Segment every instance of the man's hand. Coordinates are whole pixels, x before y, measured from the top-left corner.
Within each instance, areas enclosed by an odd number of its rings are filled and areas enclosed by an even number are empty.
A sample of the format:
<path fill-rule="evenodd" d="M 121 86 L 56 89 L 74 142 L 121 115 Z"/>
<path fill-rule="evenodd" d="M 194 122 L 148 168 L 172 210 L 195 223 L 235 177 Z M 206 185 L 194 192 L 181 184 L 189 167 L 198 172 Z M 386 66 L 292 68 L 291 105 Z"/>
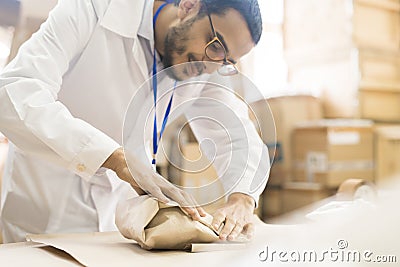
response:
<path fill-rule="evenodd" d="M 113 152 L 103 164 L 102 167 L 110 169 L 114 171 L 120 179 L 130 184 L 133 188 L 139 195 L 143 195 L 146 194 L 139 186 L 130 174 L 129 169 L 125 160 L 125 158 L 124 153 L 122 148 L 119 148 Z"/>
<path fill-rule="evenodd" d="M 254 232 L 254 227 L 252 219 L 255 206 L 254 199 L 246 194 L 238 193 L 234 193 L 229 196 L 227 203 L 221 208 L 216 211 L 213 216 L 214 217 L 212 225 L 217 232 L 223 223 L 225 224 L 220 232 L 220 239 L 223 240 L 227 239 L 230 241 L 234 240 L 237 236 L 241 233 L 245 234 L 250 239 Z"/>
<path fill-rule="evenodd" d="M 120 179 L 130 184 L 138 194 L 148 194 L 156 198 L 160 201 L 166 203 L 170 202 L 170 200 L 177 202 L 188 215 L 194 220 L 198 220 L 206 215 L 205 211 L 200 207 L 196 207 L 197 205 L 192 196 L 175 186 L 143 163 L 133 155 L 125 153 L 122 148 L 119 148 L 106 160 L 102 167 L 108 168 L 114 171 Z M 130 164 L 128 169 L 127 160 Z"/>

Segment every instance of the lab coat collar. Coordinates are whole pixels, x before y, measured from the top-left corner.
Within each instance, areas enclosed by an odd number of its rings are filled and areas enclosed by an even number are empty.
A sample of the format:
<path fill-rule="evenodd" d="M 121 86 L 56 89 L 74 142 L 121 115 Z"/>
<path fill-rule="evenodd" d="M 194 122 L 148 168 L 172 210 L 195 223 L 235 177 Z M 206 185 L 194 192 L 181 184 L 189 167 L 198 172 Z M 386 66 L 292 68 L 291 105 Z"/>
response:
<path fill-rule="evenodd" d="M 137 34 L 142 37 L 151 42 L 151 47 L 153 47 L 154 43 L 153 19 L 153 9 L 154 1 L 152 0 L 147 0 L 149 1 L 145 1 L 144 6 L 143 14 L 141 23 L 138 29 Z"/>
<path fill-rule="evenodd" d="M 137 33 L 142 20 L 142 16 L 145 0 L 111 0 L 109 6 L 108 6 L 100 23 L 101 26 L 122 36 L 129 38 L 133 38 L 137 36 Z"/>

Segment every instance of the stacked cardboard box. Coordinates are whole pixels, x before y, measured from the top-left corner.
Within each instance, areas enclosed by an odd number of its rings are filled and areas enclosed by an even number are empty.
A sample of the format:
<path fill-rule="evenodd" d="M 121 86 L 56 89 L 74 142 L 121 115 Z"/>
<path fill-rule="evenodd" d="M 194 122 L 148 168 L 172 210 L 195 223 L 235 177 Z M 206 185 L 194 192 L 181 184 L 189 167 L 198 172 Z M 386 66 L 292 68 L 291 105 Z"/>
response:
<path fill-rule="evenodd" d="M 321 93 L 324 114 L 325 118 L 360 118 L 383 122 L 400 122 L 400 0 L 328 0 L 324 1 L 314 0 L 285 0 L 284 43 L 288 67 L 289 82 L 298 88 L 313 88 Z M 373 161 L 377 162 L 376 177 L 385 176 L 382 169 L 394 174 L 398 165 L 393 158 L 394 149 L 389 151 L 387 142 L 392 143 L 391 150 L 395 147 L 395 140 L 388 141 L 387 133 L 377 132 L 376 154 L 374 156 L 374 135 L 371 127 L 341 127 L 329 125 L 312 126 L 308 125 L 296 129 L 293 134 L 293 182 L 320 183 L 322 189 L 335 187 L 346 178 L 362 178 L 368 180 L 374 180 Z M 284 196 L 300 194 L 294 187 L 284 189 Z M 290 203 L 285 196 L 284 211 Z"/>
<path fill-rule="evenodd" d="M 289 81 L 297 87 L 312 88 L 322 91 L 322 98 L 324 102 L 325 116 L 330 118 L 343 117 L 351 118 L 358 117 L 383 121 L 400 121 L 399 112 L 395 115 L 393 113 L 398 110 L 400 87 L 400 0 L 328 0 L 324 1 L 312 0 L 286 0 L 285 5 L 285 20 L 284 24 L 285 46 L 289 72 Z"/>
<path fill-rule="evenodd" d="M 373 135 L 372 122 L 367 120 L 322 120 L 317 122 L 305 123 L 297 127 L 293 133 L 293 176 L 295 181 L 318 183 L 327 188 L 336 188 L 345 180 L 351 178 L 359 178 L 372 181 L 374 177 L 374 166 Z"/>
<path fill-rule="evenodd" d="M 372 181 L 374 177 L 374 149 L 372 121 L 364 120 L 325 119 L 324 120 L 305 122 L 297 125 L 292 134 L 292 182 L 285 183 L 283 187 L 283 211 L 287 212 L 323 199 L 335 194 L 338 187 L 341 183 L 350 178 L 359 178 Z"/>
<path fill-rule="evenodd" d="M 371 86 L 363 88 L 359 93 L 360 109 L 360 117 L 372 119 L 378 122 L 400 122 L 400 86 L 397 88 L 393 87 L 393 88 L 386 87 L 382 85 L 383 86 L 377 87 L 373 87 Z"/>
<path fill-rule="evenodd" d="M 382 122 L 400 122 L 400 52 L 393 52 L 391 53 L 385 53 L 375 54 L 371 53 L 365 57 L 360 72 L 362 79 L 359 86 L 359 115 L 360 117 Z"/>
<path fill-rule="evenodd" d="M 293 129 L 297 123 L 305 121 L 321 119 L 323 116 L 321 104 L 319 99 L 315 97 L 307 95 L 296 95 L 292 96 L 286 96 L 270 98 L 268 99 L 255 102 L 250 105 L 260 123 L 263 141 L 266 143 L 270 150 L 270 156 L 273 160 L 268 186 L 280 186 L 286 181 L 291 180 L 291 134 Z M 270 116 L 261 113 L 265 109 L 261 109 L 267 104 L 269 108 L 268 112 L 271 112 L 273 116 L 273 122 L 267 121 L 263 121 L 263 118 Z M 272 126 L 276 128 L 275 141 L 267 138 L 271 136 L 267 134 L 273 132 Z"/>
<path fill-rule="evenodd" d="M 359 95 L 359 116 L 377 121 L 390 122 L 400 121 L 400 112 L 399 108 L 400 100 L 400 48 L 399 44 L 400 26 L 400 1 L 396 0 L 376 1 L 368 1 L 364 0 L 364 7 L 360 12 L 364 14 L 365 20 L 357 23 L 363 27 L 361 31 L 365 32 L 364 37 L 359 37 L 364 42 L 380 49 L 366 55 L 363 59 L 360 70 L 361 77 Z M 369 18 L 374 17 L 374 20 L 366 19 L 369 14 Z"/>
<path fill-rule="evenodd" d="M 375 172 L 375 182 L 379 184 L 388 180 L 394 177 L 400 177 L 400 125 L 394 125 L 390 126 L 380 126 L 376 127 L 375 132 L 376 137 L 375 148 L 376 153 L 375 154 L 376 167 Z"/>
<path fill-rule="evenodd" d="M 321 119 L 323 116 L 321 104 L 318 98 L 308 95 L 295 95 L 289 96 L 275 97 L 255 102 L 250 105 L 251 109 L 250 116 L 256 123 L 260 127 L 259 131 L 264 142 L 268 146 L 270 153 L 270 157 L 273 161 L 267 187 L 261 196 L 262 200 L 262 214 L 264 219 L 269 219 L 275 216 L 281 215 L 283 212 L 282 198 L 283 190 L 282 188 L 285 183 L 292 180 L 291 173 L 292 144 L 291 135 L 295 125 L 300 122 Z M 270 114 L 263 114 L 266 112 L 270 112 L 273 117 L 271 124 Z M 273 128 L 277 129 L 275 135 L 273 135 Z M 271 140 L 271 136 L 277 139 Z"/>

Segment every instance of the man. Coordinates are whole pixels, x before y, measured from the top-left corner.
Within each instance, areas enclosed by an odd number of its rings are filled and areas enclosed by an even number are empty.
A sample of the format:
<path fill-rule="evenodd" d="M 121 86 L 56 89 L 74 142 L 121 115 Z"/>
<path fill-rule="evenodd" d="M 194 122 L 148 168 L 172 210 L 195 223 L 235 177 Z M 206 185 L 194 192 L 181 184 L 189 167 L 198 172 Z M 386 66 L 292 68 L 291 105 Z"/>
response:
<path fill-rule="evenodd" d="M 235 71 L 234 63 L 253 48 L 261 36 L 261 17 L 256 0 L 182 0 L 159 9 L 164 1 L 126 0 L 60 0 L 46 22 L 36 34 L 20 48 L 19 53 L 0 76 L 0 131 L 6 135 L 12 143 L 4 179 L 2 198 L 2 223 L 5 242 L 21 241 L 27 233 L 99 231 L 114 230 L 114 213 L 117 202 L 131 190 L 128 183 L 140 194 L 147 192 L 162 201 L 174 200 L 179 203 L 195 221 L 205 214 L 201 207 L 194 207 L 191 196 L 169 183 L 145 164 L 143 157 L 131 155 L 130 161 L 135 163 L 129 169 L 121 146 L 123 118 L 131 97 L 151 74 L 152 64 L 164 67 L 192 61 L 215 61 L 230 72 Z M 242 232 L 253 233 L 251 219 L 258 197 L 266 182 L 266 176 L 255 191 L 249 190 L 258 164 L 251 164 L 253 174 L 246 177 L 230 191 L 226 205 L 215 213 L 213 224 L 216 229 L 224 223 L 220 239 L 232 239 Z M 205 71 L 200 64 L 188 76 L 188 69 L 173 73 L 174 78 L 181 80 Z M 247 119 L 253 142 L 257 147 L 262 144 Z M 205 47 L 216 53 L 216 58 L 207 54 Z M 200 125 L 194 123 L 192 128 L 196 134 Z M 152 20 L 159 10 L 153 31 Z M 198 107 L 192 109 L 199 111 L 208 107 Z M 153 51 L 157 54 L 153 63 Z"/>

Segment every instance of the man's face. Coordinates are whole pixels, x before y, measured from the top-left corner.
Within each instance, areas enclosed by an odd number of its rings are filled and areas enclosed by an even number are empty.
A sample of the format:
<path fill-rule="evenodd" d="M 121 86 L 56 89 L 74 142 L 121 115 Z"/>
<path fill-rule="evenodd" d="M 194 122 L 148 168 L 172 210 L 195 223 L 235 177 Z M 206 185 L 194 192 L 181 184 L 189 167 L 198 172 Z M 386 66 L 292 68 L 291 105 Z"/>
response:
<path fill-rule="evenodd" d="M 169 30 L 165 39 L 163 63 L 165 68 L 182 63 L 197 61 L 213 61 L 205 55 L 205 47 L 215 36 L 212 30 L 209 19 L 206 14 L 202 16 L 194 15 L 185 18 L 176 25 L 172 26 Z M 241 57 L 249 52 L 254 46 L 249 30 L 245 21 L 238 11 L 229 8 L 224 15 L 210 14 L 215 31 L 227 50 L 227 59 L 232 62 L 236 62 Z M 205 73 L 213 73 L 220 64 L 224 63 L 220 60 L 219 64 L 204 64 L 201 62 L 197 62 L 190 64 L 186 64 L 181 67 L 175 68 L 171 76 L 178 80 L 182 80 Z"/>

